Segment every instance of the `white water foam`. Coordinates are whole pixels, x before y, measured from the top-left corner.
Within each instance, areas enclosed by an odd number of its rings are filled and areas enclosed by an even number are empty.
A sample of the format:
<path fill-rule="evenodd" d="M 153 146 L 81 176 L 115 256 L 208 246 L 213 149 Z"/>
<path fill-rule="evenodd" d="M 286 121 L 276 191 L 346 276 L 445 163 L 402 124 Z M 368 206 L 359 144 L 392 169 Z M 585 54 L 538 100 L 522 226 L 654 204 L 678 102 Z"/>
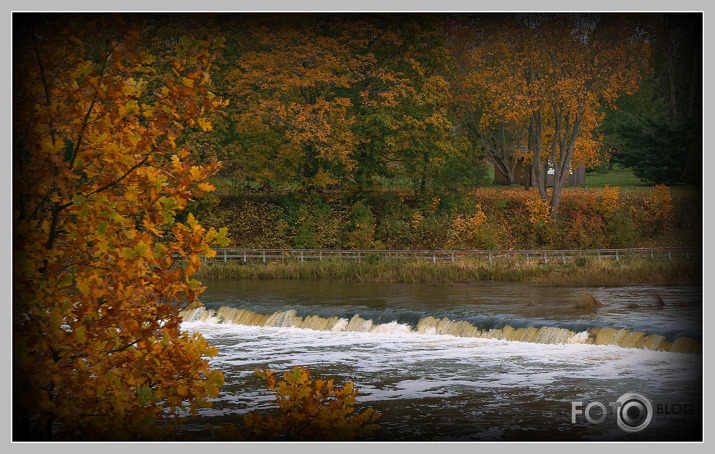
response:
<path fill-rule="evenodd" d="M 331 332 L 291 327 L 216 324 L 209 318 L 204 321 L 184 322 L 182 329 L 201 333 L 220 353 L 210 361 L 225 373 L 226 383 L 213 408 L 204 415 L 229 414 L 239 416 L 251 411 L 271 408 L 272 397 L 261 387 L 255 388 L 254 369 L 268 368 L 280 372 L 299 366 L 308 367 L 315 378 L 336 378 L 337 382 L 352 380 L 359 390 L 359 404 L 373 406 L 382 411 L 386 430 L 399 429 L 409 423 L 415 434 L 426 433 L 437 420 L 444 425 L 465 425 L 465 420 L 486 419 L 490 421 L 498 415 L 508 415 L 521 406 L 528 408 L 537 402 L 559 418 L 568 418 L 569 401 L 614 400 L 626 391 L 638 391 L 647 396 L 671 394 L 703 381 L 698 372 L 703 356 L 581 343 L 541 344 L 486 338 L 469 338 L 440 334 L 414 334 L 398 323 L 385 324 L 385 330 Z M 518 426 L 514 419 L 497 424 L 489 422 L 493 432 L 487 431 L 484 436 Z M 523 415 L 523 427 L 532 427 L 535 422 Z M 547 425 L 548 419 L 541 418 L 538 423 Z"/>

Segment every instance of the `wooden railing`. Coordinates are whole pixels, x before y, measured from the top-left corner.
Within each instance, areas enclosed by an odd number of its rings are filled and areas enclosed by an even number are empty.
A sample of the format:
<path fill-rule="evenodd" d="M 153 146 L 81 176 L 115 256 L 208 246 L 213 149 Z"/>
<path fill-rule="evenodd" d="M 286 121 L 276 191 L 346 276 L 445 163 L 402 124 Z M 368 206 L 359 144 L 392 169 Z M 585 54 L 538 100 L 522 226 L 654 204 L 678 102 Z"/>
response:
<path fill-rule="evenodd" d="M 674 247 L 670 248 L 661 248 L 601 249 L 585 250 L 341 250 L 319 249 L 270 249 L 224 248 L 216 249 L 216 255 L 209 261 L 230 262 L 260 262 L 265 263 L 290 261 L 339 260 L 355 260 L 359 262 L 366 260 L 405 260 L 412 259 L 425 260 L 433 262 L 453 262 L 465 259 L 482 259 L 490 262 L 506 260 L 523 260 L 527 262 L 535 261 L 541 263 L 560 262 L 564 263 L 581 258 L 596 258 L 600 260 L 620 260 L 635 257 L 650 259 L 655 261 L 692 260 L 701 258 L 703 251 L 699 248 Z"/>

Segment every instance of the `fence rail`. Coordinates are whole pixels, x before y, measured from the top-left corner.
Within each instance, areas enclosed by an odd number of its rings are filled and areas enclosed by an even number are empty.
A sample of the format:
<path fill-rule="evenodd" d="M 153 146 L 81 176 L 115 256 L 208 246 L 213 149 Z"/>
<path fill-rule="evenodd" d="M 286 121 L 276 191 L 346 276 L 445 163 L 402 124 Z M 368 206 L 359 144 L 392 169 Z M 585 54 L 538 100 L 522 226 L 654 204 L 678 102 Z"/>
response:
<path fill-rule="evenodd" d="M 482 259 L 491 262 L 509 260 L 523 260 L 527 262 L 536 261 L 537 263 L 566 262 L 582 258 L 596 258 L 600 260 L 619 260 L 635 257 L 645 258 L 657 261 L 692 260 L 702 258 L 702 250 L 698 248 L 667 248 L 596 249 L 590 250 L 341 250 L 319 249 L 271 249 L 225 248 L 215 249 L 216 255 L 208 260 L 214 262 L 255 262 L 270 263 L 290 261 L 356 260 L 357 261 L 382 259 L 389 260 L 403 260 L 414 259 L 435 262 L 453 262 L 466 259 Z"/>

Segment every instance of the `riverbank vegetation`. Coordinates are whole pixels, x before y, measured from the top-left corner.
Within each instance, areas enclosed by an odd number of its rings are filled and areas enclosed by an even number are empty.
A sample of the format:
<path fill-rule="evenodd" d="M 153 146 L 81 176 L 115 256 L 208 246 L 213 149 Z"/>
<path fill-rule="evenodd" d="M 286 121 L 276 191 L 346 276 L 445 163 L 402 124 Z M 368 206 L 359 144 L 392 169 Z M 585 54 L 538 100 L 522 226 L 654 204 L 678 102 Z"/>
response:
<path fill-rule="evenodd" d="M 667 246 L 699 246 L 702 240 L 701 192 L 692 190 L 672 191 L 666 186 L 626 189 L 606 185 L 602 188 L 566 188 L 561 201 L 559 220 L 550 218 L 548 207 L 535 191 L 526 191 L 521 187 L 490 187 L 476 188 L 461 194 L 445 194 L 421 201 L 403 192 L 383 192 L 358 200 L 347 198 L 341 193 L 303 198 L 288 194 L 225 196 L 206 196 L 195 208 L 196 215 L 206 227 L 226 227 L 233 247 L 262 248 L 389 249 L 583 249 Z"/>
<path fill-rule="evenodd" d="M 697 285 L 702 283 L 702 267 L 700 261 L 654 261 L 638 258 L 599 260 L 595 258 L 583 258 L 564 263 L 548 263 L 520 260 L 501 261 L 490 263 L 486 260 L 464 259 L 454 262 L 434 262 L 423 260 L 400 260 L 378 259 L 361 263 L 346 260 L 298 261 L 265 264 L 259 263 L 221 262 L 205 263 L 198 272 L 198 278 L 330 280 L 357 282 L 453 284 L 460 284 L 488 281 L 528 283 L 548 286 L 599 287 L 633 285 Z"/>

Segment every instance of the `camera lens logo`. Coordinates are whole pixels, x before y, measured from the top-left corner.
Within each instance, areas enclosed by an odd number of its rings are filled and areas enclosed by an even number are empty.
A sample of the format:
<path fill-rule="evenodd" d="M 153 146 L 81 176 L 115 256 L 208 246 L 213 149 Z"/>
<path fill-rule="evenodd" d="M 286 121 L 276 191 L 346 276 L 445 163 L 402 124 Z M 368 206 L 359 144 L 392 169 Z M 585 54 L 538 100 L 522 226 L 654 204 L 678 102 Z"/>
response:
<path fill-rule="evenodd" d="M 629 432 L 637 432 L 646 428 L 650 423 L 653 417 L 653 409 L 649 400 L 640 394 L 632 393 L 626 393 L 620 397 L 617 401 L 620 405 L 618 405 L 616 414 L 617 418 L 617 425 L 623 430 Z"/>

